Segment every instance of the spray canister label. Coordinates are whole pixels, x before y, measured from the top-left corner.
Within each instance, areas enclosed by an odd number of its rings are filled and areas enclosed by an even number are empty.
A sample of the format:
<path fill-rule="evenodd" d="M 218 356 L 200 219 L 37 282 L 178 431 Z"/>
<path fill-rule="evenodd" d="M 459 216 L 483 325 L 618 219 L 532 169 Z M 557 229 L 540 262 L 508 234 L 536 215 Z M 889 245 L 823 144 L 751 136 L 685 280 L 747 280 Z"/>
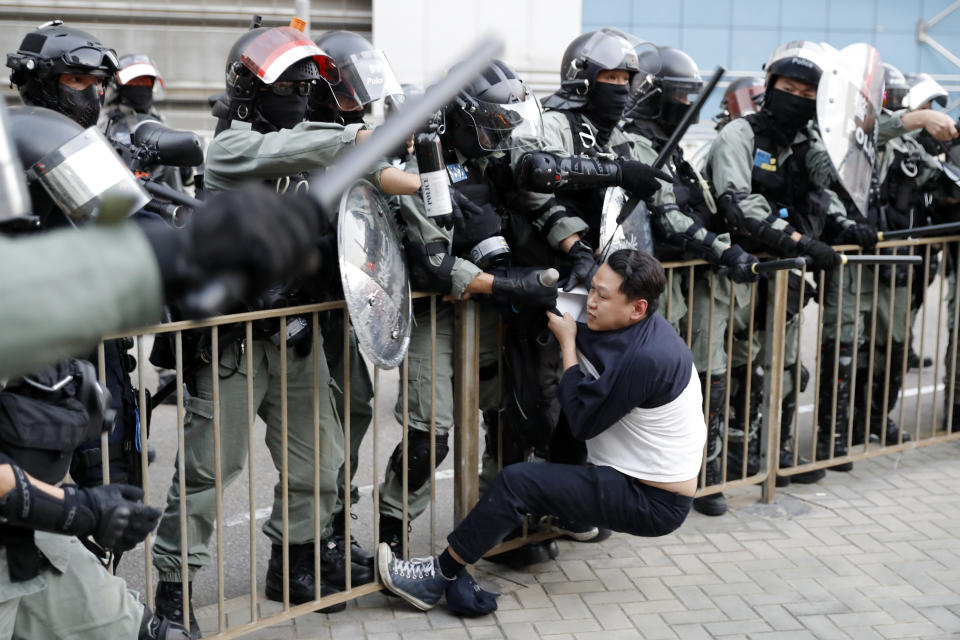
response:
<path fill-rule="evenodd" d="M 420 174 L 421 184 L 421 192 L 427 215 L 431 217 L 450 214 L 452 210 L 452 206 L 446 173 L 443 169 Z"/>

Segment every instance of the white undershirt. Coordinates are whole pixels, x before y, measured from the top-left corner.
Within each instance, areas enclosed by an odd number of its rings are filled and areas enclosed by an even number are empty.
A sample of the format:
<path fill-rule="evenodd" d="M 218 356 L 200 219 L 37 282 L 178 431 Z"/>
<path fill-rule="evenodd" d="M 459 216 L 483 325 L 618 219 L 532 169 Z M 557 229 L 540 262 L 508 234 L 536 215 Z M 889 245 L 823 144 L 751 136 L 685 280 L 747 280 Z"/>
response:
<path fill-rule="evenodd" d="M 625 474 L 639 479 L 660 482 L 681 482 L 696 477 L 701 467 L 706 436 L 706 428 L 702 411 L 703 401 L 700 383 L 696 368 L 692 367 L 690 381 L 678 397 L 664 405 L 653 408 L 635 408 L 603 432 L 586 441 L 589 461 L 595 465 L 612 467 Z M 578 351 L 581 370 L 594 377 L 599 377 L 596 368 Z"/>

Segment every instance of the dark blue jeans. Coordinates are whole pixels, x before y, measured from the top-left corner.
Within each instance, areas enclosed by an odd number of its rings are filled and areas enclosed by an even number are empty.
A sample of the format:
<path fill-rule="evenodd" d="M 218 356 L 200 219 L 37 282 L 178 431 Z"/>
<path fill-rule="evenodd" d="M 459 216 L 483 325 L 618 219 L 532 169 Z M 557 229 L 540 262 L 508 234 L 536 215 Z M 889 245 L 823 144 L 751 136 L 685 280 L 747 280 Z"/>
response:
<path fill-rule="evenodd" d="M 449 545 L 466 563 L 473 564 L 520 525 L 526 514 L 557 516 L 562 522 L 601 527 L 638 536 L 653 537 L 669 534 L 682 524 L 690 510 L 693 498 L 649 486 L 610 467 L 601 466 L 546 463 L 517 463 L 504 468 L 481 497 L 478 503 L 448 537 Z"/>

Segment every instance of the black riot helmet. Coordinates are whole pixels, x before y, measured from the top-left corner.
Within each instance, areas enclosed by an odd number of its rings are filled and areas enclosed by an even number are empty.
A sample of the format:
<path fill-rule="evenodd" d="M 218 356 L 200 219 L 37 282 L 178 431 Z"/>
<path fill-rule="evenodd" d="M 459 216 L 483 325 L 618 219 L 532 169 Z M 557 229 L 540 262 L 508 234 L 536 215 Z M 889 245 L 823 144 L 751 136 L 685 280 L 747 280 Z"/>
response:
<path fill-rule="evenodd" d="M 776 48 L 768 59 L 763 68 L 766 73 L 766 88 L 770 89 L 776 82 L 776 78 L 781 76 L 795 79 L 816 86 L 818 85 L 826 62 L 827 50 L 819 43 L 812 41 L 798 40 L 785 43 Z"/>
<path fill-rule="evenodd" d="M 703 88 L 703 82 L 696 63 L 689 55 L 679 49 L 663 46 L 656 50 L 648 49 L 641 52 L 638 58 L 641 68 L 648 69 L 653 68 L 657 69 L 655 73 L 636 73 L 631 82 L 631 98 L 623 117 L 628 120 L 639 119 L 657 121 L 666 134 L 672 133 Z"/>
<path fill-rule="evenodd" d="M 542 136 L 542 122 L 540 105 L 536 97 L 511 68 L 502 61 L 494 60 L 488 68 L 471 82 L 444 110 L 446 135 L 456 148 L 467 157 L 479 157 L 494 152 L 528 146 L 533 147 Z"/>
<path fill-rule="evenodd" d="M 883 63 L 884 71 L 884 84 L 883 107 L 890 110 L 898 110 L 902 108 L 904 99 L 911 88 L 905 77 L 901 71 L 889 63 Z"/>
<path fill-rule="evenodd" d="M 585 33 L 578 36 L 569 44 L 562 57 L 560 73 L 561 85 L 559 90 L 544 100 L 544 107 L 551 109 L 577 109 L 587 105 L 588 95 L 595 84 L 598 73 L 604 70 L 625 70 L 632 75 L 641 69 L 638 59 L 637 48 L 641 41 L 617 29 L 604 28 L 599 30 Z"/>
<path fill-rule="evenodd" d="M 225 67 L 227 96 L 230 102 L 229 119 L 252 122 L 257 129 L 268 131 L 291 127 L 303 120 L 309 95 L 318 81 L 323 81 L 332 84 L 339 82 L 339 74 L 334 61 L 300 31 L 292 27 L 261 28 L 257 15 L 250 30 L 238 38 L 228 54 Z"/>
<path fill-rule="evenodd" d="M 402 89 L 383 51 L 375 48 L 368 40 L 357 34 L 347 31 L 337 30 L 328 32 L 316 40 L 316 45 L 335 61 L 340 74 L 340 83 L 326 87 L 321 86 L 311 95 L 308 110 L 308 119 L 316 121 L 341 121 L 345 123 L 362 121 L 364 107 L 376 100 L 402 94 Z"/>
<path fill-rule="evenodd" d="M 45 225 L 49 225 L 52 213 L 60 210 L 66 217 L 57 219 L 75 224 L 97 217 L 116 220 L 125 217 L 144 206 L 150 198 L 101 132 L 95 126 L 85 129 L 68 117 L 49 109 L 34 107 L 16 107 L 10 109 L 8 115 L 9 132 L 27 178 L 34 212 Z"/>
<path fill-rule="evenodd" d="M 115 51 L 104 46 L 92 34 L 63 25 L 62 21 L 56 20 L 44 24 L 25 36 L 17 52 L 7 54 L 7 66 L 12 69 L 11 83 L 16 85 L 25 104 L 57 110 L 85 127 L 94 125 L 98 118 L 103 96 L 102 88 L 96 82 L 83 89 L 75 89 L 59 82 L 62 74 L 87 75 L 105 79 L 113 75 L 119 66 Z"/>

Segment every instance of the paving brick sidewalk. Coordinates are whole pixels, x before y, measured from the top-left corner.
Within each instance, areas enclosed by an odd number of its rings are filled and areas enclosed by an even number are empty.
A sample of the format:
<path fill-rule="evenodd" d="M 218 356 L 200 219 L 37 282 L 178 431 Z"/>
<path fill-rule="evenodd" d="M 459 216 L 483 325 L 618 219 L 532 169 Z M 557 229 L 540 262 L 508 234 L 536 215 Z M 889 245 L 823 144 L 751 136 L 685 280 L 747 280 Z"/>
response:
<path fill-rule="evenodd" d="M 450 615 L 441 606 L 425 614 L 381 594 L 364 597 L 332 617 L 313 613 L 245 637 L 280 639 L 356 638 L 406 640 L 511 638 L 564 640 L 634 638 L 693 640 L 699 638 L 924 638 L 960 638 L 960 443 L 954 442 L 857 463 L 850 474 L 831 472 L 820 484 L 786 487 L 772 505 L 758 503 L 758 487 L 729 494 L 730 511 L 724 517 L 710 518 L 693 513 L 676 534 L 650 540 L 618 534 L 597 545 L 562 542 L 558 560 L 516 573 L 485 562 L 479 565 L 478 578 L 498 583 L 503 593 L 497 614 L 467 621 Z M 249 601 L 241 597 L 229 603 L 232 624 Z M 199 613 L 204 628 L 210 629 L 217 613 L 207 606 Z"/>

